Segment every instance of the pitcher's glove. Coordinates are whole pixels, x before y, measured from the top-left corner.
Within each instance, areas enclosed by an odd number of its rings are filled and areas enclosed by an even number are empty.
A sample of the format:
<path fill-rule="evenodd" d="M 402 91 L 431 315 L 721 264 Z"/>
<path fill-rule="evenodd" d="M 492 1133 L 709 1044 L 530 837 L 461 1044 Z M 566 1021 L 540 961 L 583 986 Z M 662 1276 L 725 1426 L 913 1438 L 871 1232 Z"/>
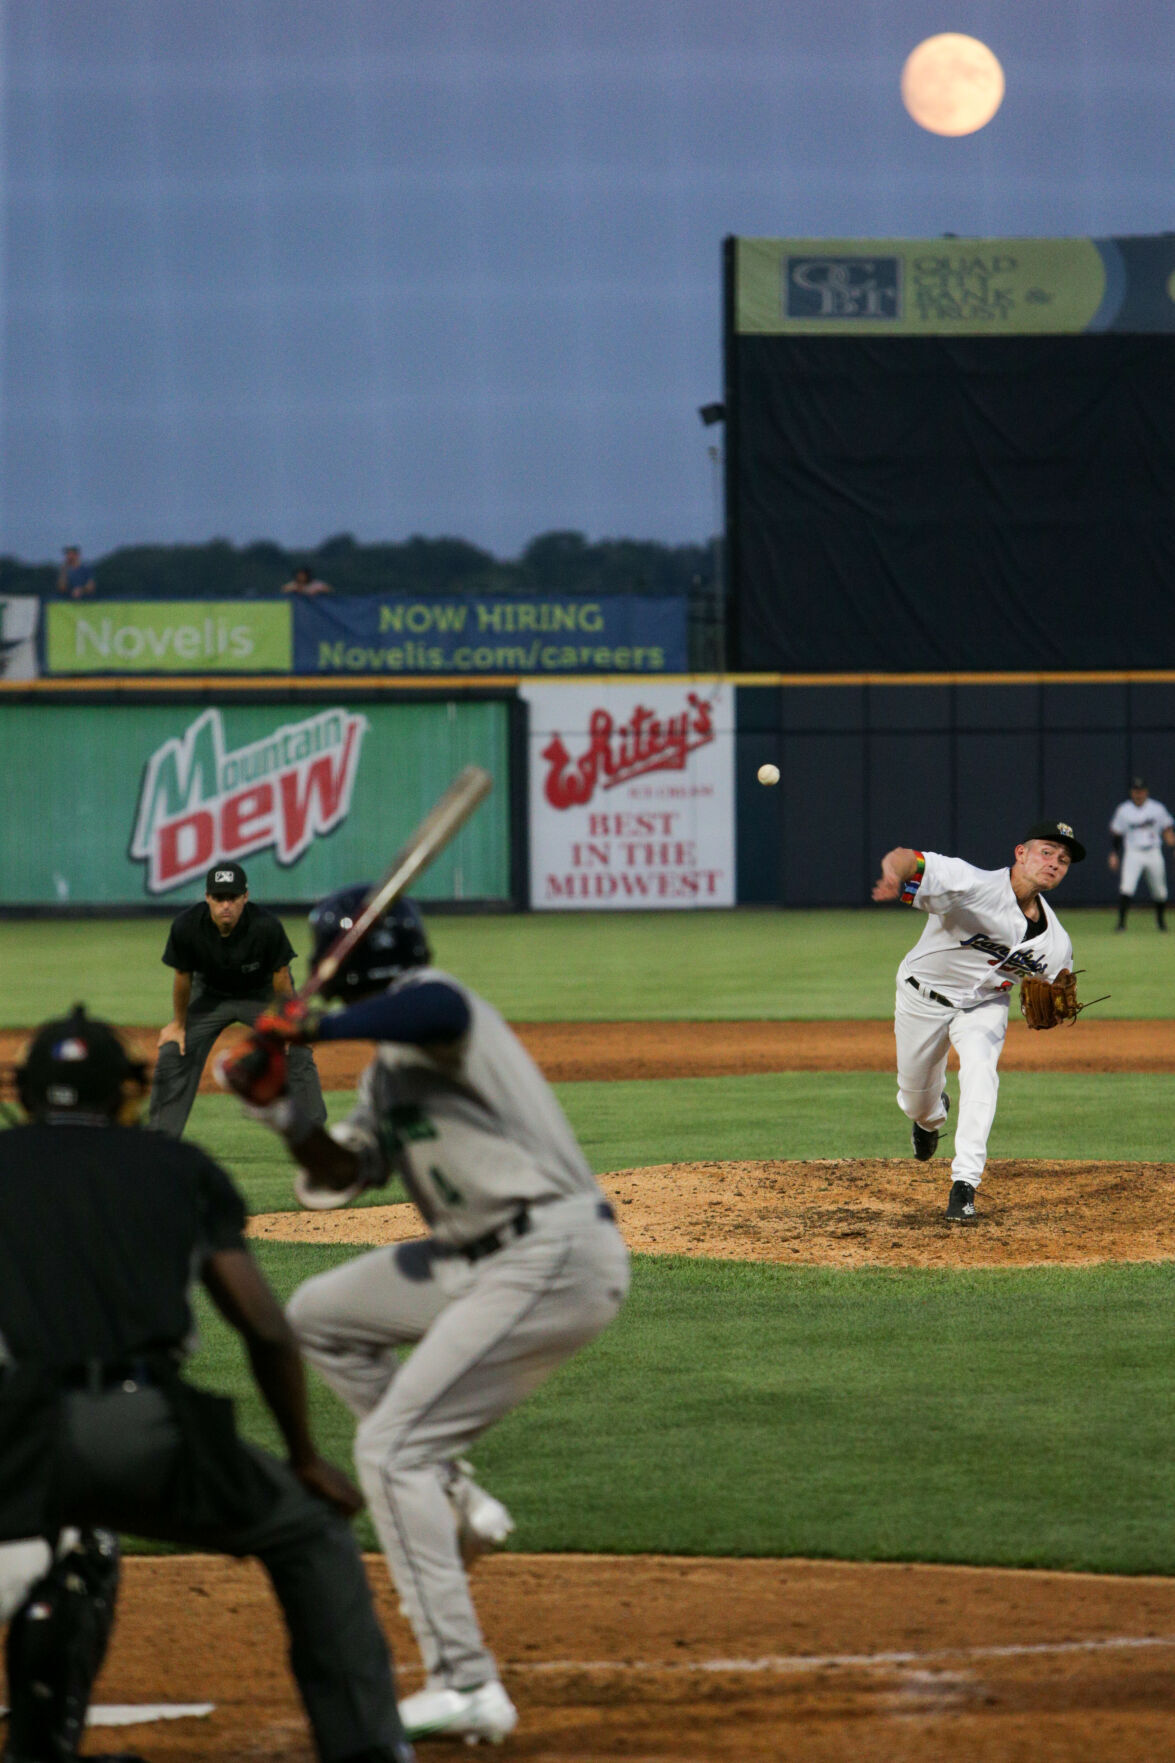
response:
<path fill-rule="evenodd" d="M 1084 1006 L 1077 1001 L 1076 975 L 1068 969 L 1062 969 L 1053 981 L 1037 976 L 1027 976 L 1022 980 L 1020 988 L 1020 1005 L 1029 1028 L 1036 1030 L 1049 1029 L 1062 1022 L 1074 1022 Z"/>

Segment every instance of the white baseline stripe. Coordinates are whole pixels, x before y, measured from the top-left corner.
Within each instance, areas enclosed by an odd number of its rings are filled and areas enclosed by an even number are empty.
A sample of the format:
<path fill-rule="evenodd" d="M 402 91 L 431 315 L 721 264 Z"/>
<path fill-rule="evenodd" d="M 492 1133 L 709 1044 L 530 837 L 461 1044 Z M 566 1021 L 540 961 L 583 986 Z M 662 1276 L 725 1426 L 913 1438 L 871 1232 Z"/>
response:
<path fill-rule="evenodd" d="M 150 1704 L 102 1704 L 90 1706 L 87 1713 L 87 1724 L 91 1726 L 110 1726 L 114 1727 L 168 1720 L 191 1718 L 205 1718 L 214 1711 L 215 1703 L 208 1702 L 189 1704 L 168 1703 Z M 7 1716 L 9 1709 L 0 1704 L 0 1717 Z"/>
<path fill-rule="evenodd" d="M 205 1718 L 214 1711 L 215 1703 L 207 1702 L 188 1704 L 169 1703 L 149 1704 L 109 1704 L 92 1706 L 88 1712 L 87 1725 L 117 1727 L 166 1720 Z"/>
<path fill-rule="evenodd" d="M 831 1668 L 870 1668 L 956 1662 L 966 1660 L 1066 1655 L 1154 1648 L 1175 1648 L 1175 1635 L 1161 1636 L 1120 1636 L 1076 1641 L 949 1648 L 925 1652 L 885 1652 L 861 1654 L 769 1656 L 750 1659 L 714 1659 L 699 1661 L 584 1661 L 570 1660 L 510 1663 L 510 1675 L 547 1672 L 634 1673 L 659 1672 L 753 1673 L 758 1672 L 795 1673 Z"/>
<path fill-rule="evenodd" d="M 676 1672 L 689 1673 L 799 1673 L 820 1669 L 923 1665 L 985 1659 L 1065 1655 L 1175 1647 L 1175 1635 L 1161 1636 L 1116 1636 L 1077 1641 L 951 1648 L 925 1652 L 897 1651 L 862 1654 L 765 1656 L 753 1659 L 718 1659 L 698 1661 L 569 1660 L 509 1663 L 510 1676 L 553 1672 L 620 1673 Z M 89 1710 L 88 1725 L 117 1726 L 171 1719 L 207 1717 L 214 1709 L 213 1703 L 187 1704 L 95 1705 Z"/>

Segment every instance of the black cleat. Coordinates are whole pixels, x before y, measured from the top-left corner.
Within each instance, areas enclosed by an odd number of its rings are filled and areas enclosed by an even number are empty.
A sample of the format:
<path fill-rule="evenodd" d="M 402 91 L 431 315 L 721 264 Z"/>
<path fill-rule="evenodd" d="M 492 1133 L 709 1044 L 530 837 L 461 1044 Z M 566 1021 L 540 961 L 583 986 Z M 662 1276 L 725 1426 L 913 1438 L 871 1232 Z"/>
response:
<path fill-rule="evenodd" d="M 941 1129 L 928 1129 L 914 1122 L 911 1128 L 911 1144 L 916 1159 L 921 1162 L 929 1161 L 934 1155 L 937 1149 Z M 941 1098 L 945 1110 L 948 1115 L 950 1110 L 950 1098 L 944 1091 Z"/>
<path fill-rule="evenodd" d="M 945 1216 L 947 1222 L 959 1224 L 974 1224 L 977 1220 L 975 1205 L 975 1188 L 964 1181 L 957 1180 L 952 1184 Z"/>

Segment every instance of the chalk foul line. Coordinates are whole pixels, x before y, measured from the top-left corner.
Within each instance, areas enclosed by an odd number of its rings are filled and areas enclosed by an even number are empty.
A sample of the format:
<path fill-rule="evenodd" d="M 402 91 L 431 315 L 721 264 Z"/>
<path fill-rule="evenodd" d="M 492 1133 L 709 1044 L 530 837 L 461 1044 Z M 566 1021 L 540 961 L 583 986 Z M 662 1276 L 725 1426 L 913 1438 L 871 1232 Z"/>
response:
<path fill-rule="evenodd" d="M 1175 1648 L 1175 1635 L 1154 1636 L 1114 1636 L 1082 1640 L 944 1648 L 925 1652 L 897 1651 L 852 1654 L 774 1655 L 746 1659 L 585 1661 L 577 1660 L 510 1662 L 510 1674 L 554 1672 L 632 1673 L 673 1671 L 703 1673 L 796 1673 L 835 1668 L 864 1669 L 956 1663 L 960 1661 L 1041 1656 L 1057 1656 L 1154 1648 Z"/>

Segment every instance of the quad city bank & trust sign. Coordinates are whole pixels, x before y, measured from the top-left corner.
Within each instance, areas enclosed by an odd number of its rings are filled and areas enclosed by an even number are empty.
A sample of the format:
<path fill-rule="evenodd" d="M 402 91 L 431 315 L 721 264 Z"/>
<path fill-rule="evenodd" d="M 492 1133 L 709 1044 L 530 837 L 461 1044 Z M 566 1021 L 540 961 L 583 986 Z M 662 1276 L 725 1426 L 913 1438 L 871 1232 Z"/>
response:
<path fill-rule="evenodd" d="M 1175 237 L 1159 235 L 1134 237 L 877 239 L 733 239 L 733 308 L 726 322 L 737 335 L 1012 335 L 1175 330 Z"/>

